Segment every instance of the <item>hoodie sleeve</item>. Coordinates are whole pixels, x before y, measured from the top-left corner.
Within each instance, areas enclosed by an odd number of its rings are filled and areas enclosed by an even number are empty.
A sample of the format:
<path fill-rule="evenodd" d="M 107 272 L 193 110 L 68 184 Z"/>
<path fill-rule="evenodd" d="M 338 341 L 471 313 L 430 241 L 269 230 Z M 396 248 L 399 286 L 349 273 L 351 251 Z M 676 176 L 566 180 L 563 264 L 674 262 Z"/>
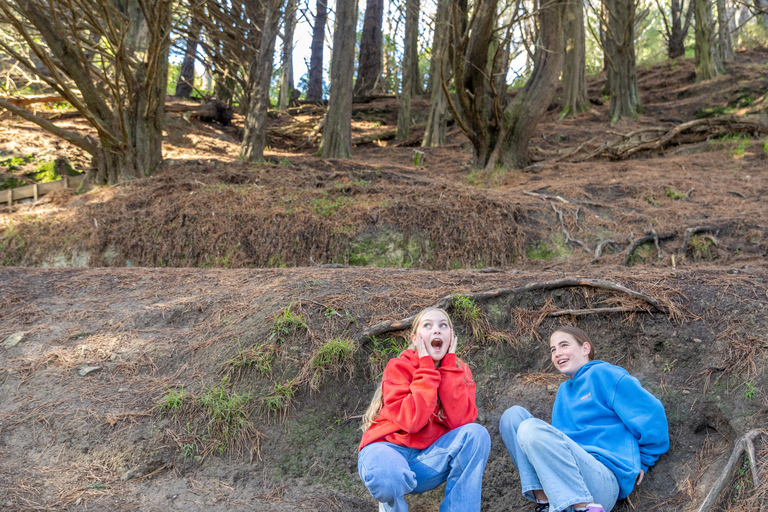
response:
<path fill-rule="evenodd" d="M 641 469 L 646 472 L 650 466 L 653 466 L 660 456 L 668 450 L 669 446 L 668 424 L 663 405 L 658 399 L 649 392 L 645 390 L 637 379 L 629 375 L 625 375 L 620 378 L 616 385 L 613 406 L 614 410 L 635 438 L 639 446 Z"/>
<path fill-rule="evenodd" d="M 473 380 L 471 371 L 465 363 L 457 359 L 455 354 L 449 353 L 443 358 L 439 371 L 441 378 L 439 386 L 439 395 L 445 417 L 444 423 L 450 430 L 466 424 L 474 422 L 478 414 L 475 401 L 476 385 Z M 457 360 L 461 366 L 457 368 Z"/>
<path fill-rule="evenodd" d="M 418 367 L 415 367 L 404 357 L 390 360 L 384 372 L 382 388 L 384 405 L 382 413 L 393 423 L 405 432 L 414 433 L 419 431 L 427 424 L 430 417 L 434 412 L 437 403 L 438 389 L 441 377 L 430 357 L 426 356 L 418 359 Z"/>

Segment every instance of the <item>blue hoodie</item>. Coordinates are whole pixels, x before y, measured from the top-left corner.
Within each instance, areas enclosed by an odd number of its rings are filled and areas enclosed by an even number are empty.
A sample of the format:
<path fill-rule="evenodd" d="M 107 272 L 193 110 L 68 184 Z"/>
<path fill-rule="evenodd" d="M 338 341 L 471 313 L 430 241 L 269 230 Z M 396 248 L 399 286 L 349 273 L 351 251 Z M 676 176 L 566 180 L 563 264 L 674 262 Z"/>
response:
<path fill-rule="evenodd" d="M 620 488 L 619 499 L 624 498 L 631 493 L 640 470 L 647 471 L 669 447 L 668 426 L 663 406 L 659 400 L 641 386 L 640 382 L 624 369 L 602 361 L 590 361 L 579 369 L 573 378 L 560 385 L 553 408 L 552 425 L 565 434 L 616 474 Z"/>

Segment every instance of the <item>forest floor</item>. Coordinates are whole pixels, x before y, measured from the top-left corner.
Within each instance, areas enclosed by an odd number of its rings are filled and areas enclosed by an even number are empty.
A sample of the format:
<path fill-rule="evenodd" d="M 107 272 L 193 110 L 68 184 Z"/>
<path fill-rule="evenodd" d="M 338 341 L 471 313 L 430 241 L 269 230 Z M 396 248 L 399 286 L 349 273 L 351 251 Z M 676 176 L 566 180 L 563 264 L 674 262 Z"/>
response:
<path fill-rule="evenodd" d="M 601 77 L 590 79 L 588 96 L 597 103 L 587 113 L 562 119 L 554 103 L 530 143 L 536 163 L 523 171 L 473 172 L 471 145 L 454 125 L 443 148 L 420 148 L 420 132 L 401 142 L 388 139 L 396 124 L 397 100 L 385 97 L 354 105 L 353 136 L 375 140 L 356 146 L 351 160 L 324 160 L 315 156 L 319 137 L 308 138 L 322 115 L 322 107 L 310 105 L 272 116 L 265 162 L 249 163 L 238 160 L 241 117 L 226 127 L 168 113 L 164 149 L 166 164 L 150 178 L 81 193 L 56 191 L 37 201 L 0 207 L 0 423 L 0 509 L 17 511 L 80 510 L 377 510 L 356 474 L 359 421 L 386 361 L 404 342 L 402 332 L 385 332 L 370 340 L 364 330 L 384 320 L 400 320 L 448 295 L 507 290 L 477 300 L 477 317 L 457 302 L 449 306 L 460 333 L 460 355 L 470 364 L 478 386 L 479 422 L 491 431 L 493 447 L 483 483 L 483 510 L 494 512 L 527 507 L 497 431 L 503 410 L 518 403 L 547 420 L 559 381 L 545 348 L 548 332 L 565 321 L 585 328 L 595 338 L 599 358 L 623 366 L 664 402 L 673 443 L 639 488 L 615 510 L 695 510 L 719 476 L 738 438 L 768 421 L 768 259 L 768 137 L 732 132 L 696 141 L 691 134 L 621 161 L 603 156 L 609 146 L 661 133 L 698 118 L 765 111 L 768 50 L 740 51 L 724 77 L 696 84 L 691 60 L 677 60 L 638 70 L 643 116 L 610 126 Z M 79 150 L 8 114 L 0 118 L 0 183 L 28 181 L 45 161 L 80 170 L 87 162 Z M 765 434 L 756 440 L 757 486 L 745 460 L 725 489 L 718 510 L 764 510 L 768 497 L 768 442 Z M 412 511 L 436 510 L 442 490 L 409 498 Z M 429 99 L 415 101 L 414 125 L 424 122 Z M 600 287 L 601 280 L 620 284 L 645 296 Z M 83 120 L 70 117 L 57 121 L 87 133 Z M 519 290 L 523 285 L 547 282 L 545 289 Z M 414 151 L 424 151 L 422 165 L 413 165 Z"/>

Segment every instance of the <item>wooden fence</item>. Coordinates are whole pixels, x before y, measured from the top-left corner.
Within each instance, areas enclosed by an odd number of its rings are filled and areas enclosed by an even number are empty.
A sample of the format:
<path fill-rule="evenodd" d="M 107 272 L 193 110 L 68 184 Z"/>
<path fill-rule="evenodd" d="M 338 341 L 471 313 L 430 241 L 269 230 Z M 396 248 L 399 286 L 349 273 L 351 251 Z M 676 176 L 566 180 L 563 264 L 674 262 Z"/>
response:
<path fill-rule="evenodd" d="M 42 196 L 56 190 L 70 188 L 79 188 L 85 179 L 85 174 L 81 175 L 72 177 L 65 177 L 60 180 L 8 189 L 5 191 L 0 191 L 0 204 L 5 203 L 9 206 L 12 206 L 14 202 L 31 198 L 34 202 Z"/>

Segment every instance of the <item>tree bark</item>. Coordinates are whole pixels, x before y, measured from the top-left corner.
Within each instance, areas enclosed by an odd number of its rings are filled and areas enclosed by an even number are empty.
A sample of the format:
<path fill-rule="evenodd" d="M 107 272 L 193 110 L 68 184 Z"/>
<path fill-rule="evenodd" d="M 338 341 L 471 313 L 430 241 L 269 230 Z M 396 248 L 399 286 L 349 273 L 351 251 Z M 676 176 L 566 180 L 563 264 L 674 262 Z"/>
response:
<path fill-rule="evenodd" d="M 688 7 L 689 8 L 685 9 L 684 1 L 678 0 L 671 0 L 670 17 L 668 22 L 662 3 L 658 3 L 660 11 L 665 28 L 665 34 L 668 46 L 667 49 L 669 59 L 673 59 L 684 56 L 685 52 L 685 41 L 691 22 L 693 14 L 693 0 L 689 0 Z M 685 20 L 682 19 L 685 12 Z"/>
<path fill-rule="evenodd" d="M 717 50 L 714 46 L 712 12 L 708 0 L 694 0 L 695 32 L 695 72 L 697 81 L 702 81 L 709 80 L 723 73 L 724 70 L 718 54 Z"/>
<path fill-rule="evenodd" d="M 189 98 L 194 88 L 195 64 L 199 36 L 202 24 L 196 16 L 192 15 L 190 19 L 189 31 L 188 36 L 184 59 L 183 58 L 175 91 L 175 96 L 181 98 Z"/>
<path fill-rule="evenodd" d="M 247 112 L 240 155 L 243 159 L 251 161 L 262 161 L 266 140 L 266 125 L 269 102 L 269 90 L 272 74 L 272 68 L 274 49 L 279 23 L 282 0 L 270 0 L 265 6 L 260 16 L 254 13 L 249 17 L 253 20 L 263 19 L 261 26 L 258 58 L 252 62 L 249 71 L 251 88 L 249 108 Z"/>
<path fill-rule="evenodd" d="M 323 94 L 322 86 L 323 58 L 324 32 L 327 19 L 327 0 L 317 0 L 315 22 L 313 29 L 313 37 L 311 45 L 311 50 L 308 87 L 306 96 L 307 100 L 314 101 L 322 100 Z M 336 48 L 334 43 L 334 49 Z"/>
<path fill-rule="evenodd" d="M 397 129 L 397 138 L 402 140 L 408 137 L 410 133 L 411 115 L 411 95 L 416 95 L 418 71 L 418 32 L 419 0 L 406 0 L 406 19 L 404 49 L 404 60 L 402 68 L 403 81 L 399 102 Z M 414 67 L 414 60 L 417 65 Z"/>
<path fill-rule="evenodd" d="M 294 33 L 296 22 L 297 0 L 287 0 L 285 12 L 285 16 L 282 57 L 282 62 L 280 78 L 280 88 L 277 105 L 279 110 L 284 110 L 288 104 L 294 87 L 293 60 L 293 45 Z"/>
<path fill-rule="evenodd" d="M 334 32 L 333 43 L 334 52 L 331 67 L 331 86 L 328 111 L 319 153 L 324 158 L 349 158 L 351 154 L 351 122 L 353 91 L 354 61 L 356 40 L 355 36 L 358 10 L 357 0 L 338 0 L 336 7 L 336 28 Z"/>
<path fill-rule="evenodd" d="M 425 133 L 422 143 L 422 147 L 442 146 L 445 142 L 448 111 L 448 104 L 442 85 L 443 78 L 448 83 L 451 77 L 451 71 L 448 60 L 449 29 L 451 0 L 438 0 L 432 49 L 432 58 L 430 64 L 429 88 L 430 94 L 430 106 Z"/>
<path fill-rule="evenodd" d="M 530 164 L 528 149 L 530 139 L 538 123 L 546 112 L 555 95 L 555 89 L 563 64 L 563 19 L 568 0 L 543 1 L 539 11 L 539 46 L 535 54 L 533 72 L 523 89 L 505 109 L 498 142 L 485 166 L 486 173 L 498 165 L 515 168 L 523 168 Z"/>
<path fill-rule="evenodd" d="M 605 0 L 605 17 L 602 22 L 606 25 L 605 34 L 605 50 L 608 63 L 608 77 L 610 100 L 610 115 L 611 123 L 616 123 L 621 117 L 637 117 L 641 104 L 638 92 L 636 73 L 634 38 L 634 27 L 636 8 L 635 0 Z"/>
<path fill-rule="evenodd" d="M 716 0 L 718 16 L 718 42 L 719 60 L 724 63 L 733 60 L 735 55 L 731 37 L 730 26 L 733 15 L 733 10 L 727 6 L 726 0 Z"/>
<path fill-rule="evenodd" d="M 354 89 L 354 97 L 363 97 L 372 94 L 381 76 L 382 68 L 382 56 L 383 42 L 382 25 L 384 4 L 383 0 L 367 0 L 363 27 L 360 44 L 358 73 Z"/>
<path fill-rule="evenodd" d="M 586 83 L 586 60 L 585 31 L 583 5 L 581 1 L 569 1 L 566 6 L 564 24 L 565 46 L 563 74 L 562 80 L 563 86 L 563 115 L 573 115 L 587 110 L 589 106 Z"/>

